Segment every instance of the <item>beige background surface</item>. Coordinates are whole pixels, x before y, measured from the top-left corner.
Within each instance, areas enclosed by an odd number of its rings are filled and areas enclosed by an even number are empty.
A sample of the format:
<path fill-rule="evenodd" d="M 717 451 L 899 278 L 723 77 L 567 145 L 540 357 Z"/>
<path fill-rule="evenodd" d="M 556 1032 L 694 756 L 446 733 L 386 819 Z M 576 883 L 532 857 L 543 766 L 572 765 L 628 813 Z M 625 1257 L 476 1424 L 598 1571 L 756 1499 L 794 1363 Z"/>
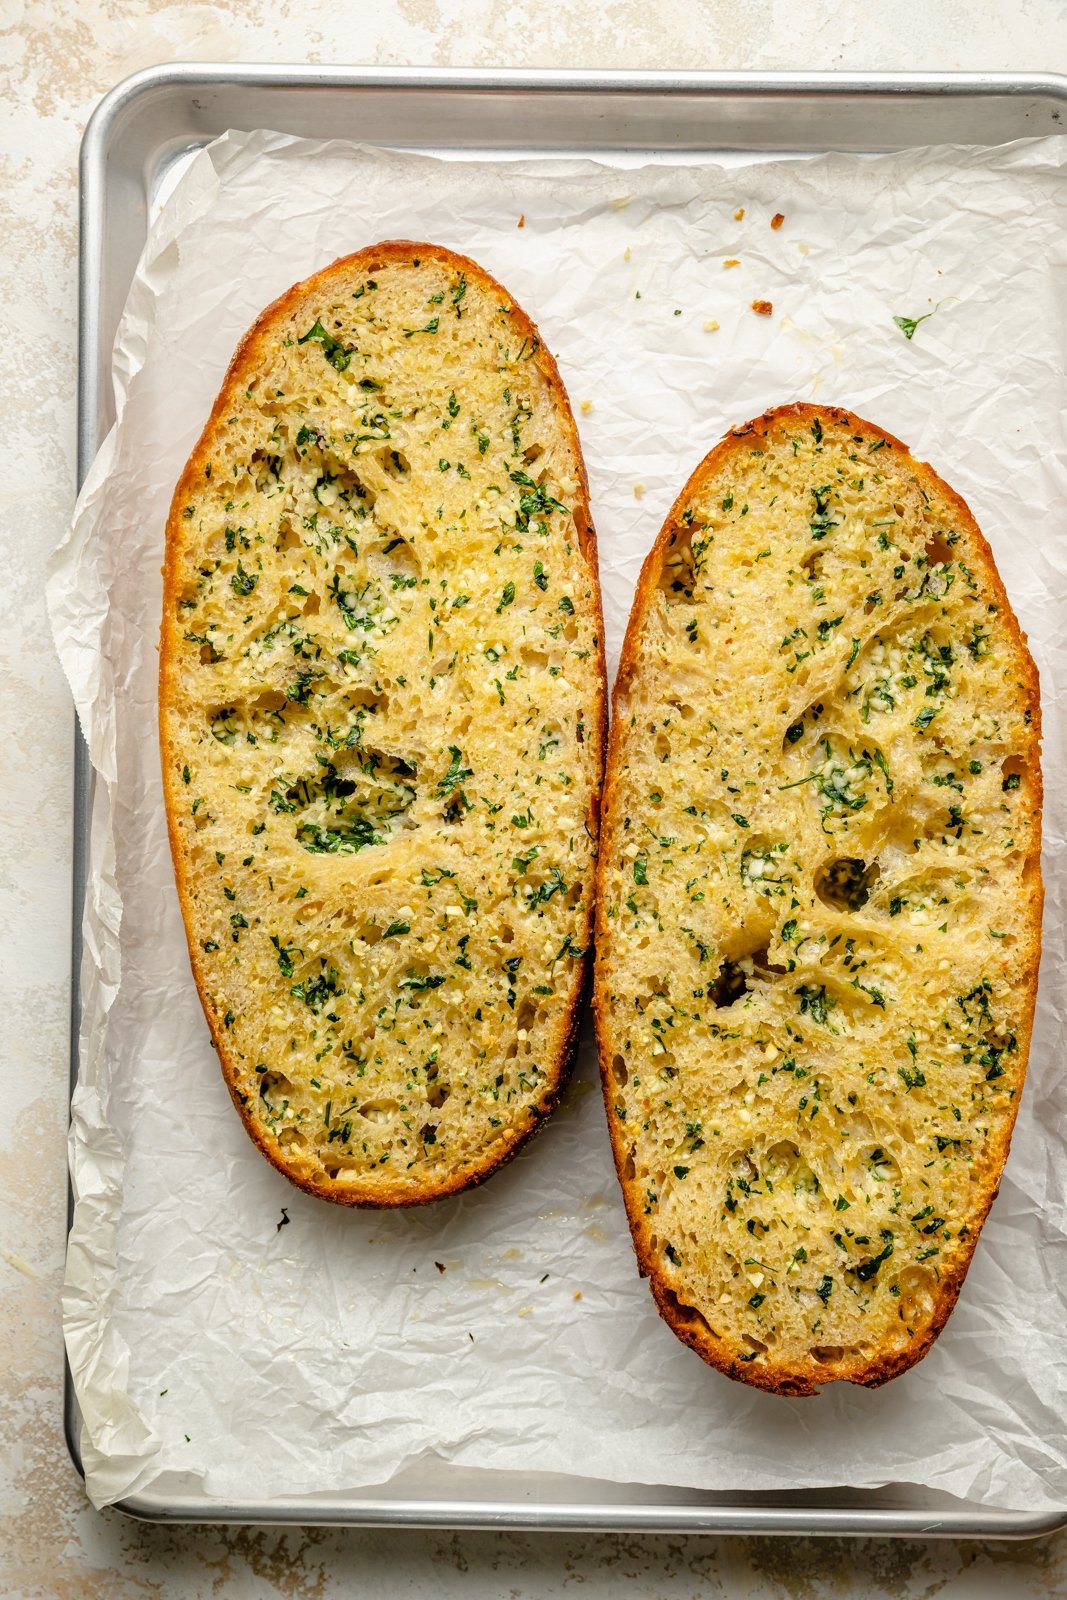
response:
<path fill-rule="evenodd" d="M 62 1443 L 58 1299 L 64 1236 L 72 715 L 67 691 L 50 646 L 43 604 L 43 569 L 73 504 L 76 349 L 77 148 L 87 115 L 109 86 L 139 68 L 178 59 L 510 66 L 1067 70 L 1067 2 L 1051 0 L 700 0 L 651 5 L 642 0 L 563 1 L 537 8 L 507 0 L 305 0 L 303 4 L 84 0 L 80 6 L 0 0 L 0 298 L 5 334 L 0 361 L 0 433 L 6 462 L 0 493 L 5 560 L 0 577 L 0 759 L 3 775 L 0 888 L 0 1594 L 11 1597 L 258 1596 L 545 1600 L 574 1594 L 666 1600 L 712 1597 L 992 1600 L 1067 1595 L 1067 1536 L 1022 1546 L 369 1533 L 151 1528 L 90 1510 Z"/>

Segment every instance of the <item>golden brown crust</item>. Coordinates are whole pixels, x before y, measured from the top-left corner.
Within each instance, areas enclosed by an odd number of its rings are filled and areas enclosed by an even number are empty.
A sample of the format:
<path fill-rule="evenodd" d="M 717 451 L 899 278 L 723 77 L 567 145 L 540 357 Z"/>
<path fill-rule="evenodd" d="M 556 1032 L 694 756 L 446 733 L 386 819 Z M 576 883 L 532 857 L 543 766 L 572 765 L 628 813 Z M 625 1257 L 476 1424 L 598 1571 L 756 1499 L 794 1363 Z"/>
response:
<path fill-rule="evenodd" d="M 596 699 L 585 725 L 595 751 L 597 771 L 602 771 L 607 729 L 607 699 L 603 647 L 603 621 L 596 537 L 590 509 L 588 478 L 574 416 L 557 364 L 531 319 L 497 280 L 470 258 L 429 243 L 391 239 L 352 253 L 290 288 L 262 312 L 237 347 L 210 415 L 174 491 L 166 529 L 159 681 L 159 727 L 168 834 L 192 971 L 226 1085 L 250 1137 L 279 1173 L 306 1192 L 345 1206 L 374 1209 L 412 1206 L 444 1198 L 481 1184 L 514 1157 L 554 1110 L 567 1084 L 577 1043 L 581 1001 L 591 967 L 593 921 L 592 882 L 587 887 L 582 959 L 575 961 L 570 990 L 565 1001 L 567 1024 L 555 1062 L 549 1063 L 548 1086 L 538 1103 L 528 1109 L 527 1125 L 501 1141 L 501 1150 L 476 1163 L 464 1163 L 447 1179 L 430 1186 L 400 1181 L 389 1186 L 377 1182 L 373 1193 L 361 1192 L 352 1184 L 306 1177 L 283 1152 L 274 1136 L 251 1116 L 236 1085 L 224 1035 L 209 1004 L 200 953 L 193 935 L 190 888 L 176 821 L 178 765 L 164 716 L 170 697 L 177 629 L 175 621 L 182 510 L 210 461 L 221 423 L 258 368 L 272 330 L 302 299 L 327 289 L 331 280 L 410 263 L 415 258 L 439 262 L 506 303 L 520 331 L 536 345 L 532 361 L 547 381 L 578 466 L 580 490 L 572 511 L 581 551 L 590 569 L 598 646 Z M 594 846 L 599 832 L 600 796 L 594 786 L 586 824 Z"/>
<path fill-rule="evenodd" d="M 843 408 L 799 403 L 777 407 L 731 430 L 697 466 L 674 503 L 640 572 L 615 681 L 602 806 L 603 834 L 610 841 L 614 826 L 623 725 L 619 712 L 635 674 L 640 670 L 640 637 L 671 537 L 681 528 L 681 515 L 703 481 L 781 422 L 836 424 L 882 440 L 893 454 L 904 459 L 920 481 L 951 502 L 979 552 L 984 580 L 994 595 L 1022 663 L 1025 699 L 1030 712 L 1029 747 L 1034 831 L 1023 874 L 1034 937 L 1030 948 L 1019 1050 L 1025 1064 L 1029 1050 L 1037 991 L 1043 887 L 1040 858 L 1040 826 L 1043 794 L 1040 765 L 1041 712 L 1038 672 L 987 543 L 965 501 L 927 464 L 914 458 L 904 443 Z M 606 1111 L 616 1170 L 624 1198 L 641 1275 L 648 1277 L 659 1312 L 678 1337 L 713 1367 L 735 1379 L 776 1394 L 804 1397 L 818 1392 L 823 1382 L 840 1379 L 874 1388 L 907 1371 L 928 1353 L 954 1308 L 982 1228 L 998 1190 L 1011 1139 L 1018 1098 L 996 1144 L 986 1155 L 984 1182 L 966 1249 L 954 1270 L 942 1279 L 933 1318 L 902 1350 L 836 1366 L 821 1379 L 768 1358 L 755 1365 L 737 1360 L 723 1341 L 715 1336 L 699 1311 L 683 1305 L 659 1273 L 647 1243 L 640 1195 L 625 1170 L 628 1154 L 621 1127 L 612 1113 L 607 1001 L 601 954 L 608 936 L 604 879 L 610 852 L 602 848 L 598 863 L 595 928 L 598 953 L 592 999 Z"/>

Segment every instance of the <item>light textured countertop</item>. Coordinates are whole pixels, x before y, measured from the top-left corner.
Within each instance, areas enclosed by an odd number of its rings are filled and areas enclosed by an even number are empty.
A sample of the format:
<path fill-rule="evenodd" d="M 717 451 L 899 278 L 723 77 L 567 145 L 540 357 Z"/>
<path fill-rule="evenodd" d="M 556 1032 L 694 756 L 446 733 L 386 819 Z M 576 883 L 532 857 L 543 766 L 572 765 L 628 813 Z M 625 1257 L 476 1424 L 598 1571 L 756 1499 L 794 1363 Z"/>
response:
<path fill-rule="evenodd" d="M 43 570 L 73 504 L 76 346 L 77 150 L 87 115 L 107 88 L 137 69 L 177 59 L 499 66 L 1067 70 L 1067 7 L 1052 0 L 891 0 L 842 8 L 826 0 L 677 0 L 667 7 L 626 0 L 527 8 L 506 0 L 364 0 L 345 7 L 314 0 L 284 10 L 259 0 L 198 3 L 173 0 L 86 0 L 79 6 L 10 0 L 0 9 L 0 51 L 6 82 L 0 110 L 4 224 L 0 236 L 5 337 L 0 392 L 6 475 L 0 495 L 7 555 L 0 593 L 5 827 L 0 832 L 0 891 L 3 901 L 0 983 L 2 1122 L 0 1134 L 0 1594 L 49 1597 L 342 1596 L 532 1600 L 563 1595 L 667 1597 L 952 1597 L 961 1600 L 1067 1595 L 1067 1536 L 1023 1546 L 616 1537 L 156 1528 L 90 1509 L 62 1444 L 59 1297 L 63 1254 L 69 979 L 72 710 L 44 620 Z"/>

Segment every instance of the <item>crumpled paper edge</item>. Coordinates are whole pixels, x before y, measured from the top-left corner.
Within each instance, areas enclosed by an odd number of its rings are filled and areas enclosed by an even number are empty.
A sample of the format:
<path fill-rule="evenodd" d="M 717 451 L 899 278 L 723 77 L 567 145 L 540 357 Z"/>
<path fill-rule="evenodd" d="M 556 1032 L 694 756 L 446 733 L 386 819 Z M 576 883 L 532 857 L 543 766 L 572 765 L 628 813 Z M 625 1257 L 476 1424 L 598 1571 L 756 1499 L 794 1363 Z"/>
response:
<path fill-rule="evenodd" d="M 116 419 L 98 449 L 79 493 L 71 524 L 46 566 L 46 605 L 54 643 L 71 691 L 92 771 L 86 894 L 82 915 L 81 1005 L 78 1078 L 71 1099 L 67 1144 L 73 1208 L 61 1300 L 66 1351 L 80 1411 L 79 1450 L 88 1495 L 97 1509 L 146 1486 L 155 1477 L 160 1441 L 126 1391 L 130 1351 L 115 1331 L 111 1311 L 118 1284 L 116 1237 L 124 1165 L 122 1149 L 110 1127 L 100 1069 L 107 1050 L 108 1017 L 121 980 L 121 899 L 115 876 L 115 843 L 112 819 L 117 773 L 114 717 L 98 715 L 100 703 L 112 703 L 113 677 L 102 643 L 109 605 L 108 586 L 94 581 L 99 569 L 85 559 L 97 511 L 113 468 L 132 381 L 143 366 L 148 346 L 138 327 L 151 325 L 154 303 L 177 263 L 174 234 L 211 206 L 220 184 L 210 149 L 203 150 L 182 177 L 182 216 L 167 212 L 151 227 L 120 319 L 111 364 Z M 81 615 L 72 616 L 66 596 L 75 591 L 92 599 L 97 627 L 86 633 Z"/>

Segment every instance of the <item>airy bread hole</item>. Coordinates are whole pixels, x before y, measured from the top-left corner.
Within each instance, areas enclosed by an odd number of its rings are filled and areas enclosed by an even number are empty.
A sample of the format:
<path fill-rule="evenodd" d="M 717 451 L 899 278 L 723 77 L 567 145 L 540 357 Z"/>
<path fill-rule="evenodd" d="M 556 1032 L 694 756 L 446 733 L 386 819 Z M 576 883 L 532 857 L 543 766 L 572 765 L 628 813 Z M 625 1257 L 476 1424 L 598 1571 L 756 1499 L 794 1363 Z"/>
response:
<path fill-rule="evenodd" d="M 274 492 L 281 486 L 283 461 L 280 452 L 280 440 L 272 438 L 266 447 L 253 450 L 250 460 L 249 474 L 258 492 Z"/>
<path fill-rule="evenodd" d="M 281 1132 L 278 1137 L 279 1144 L 285 1148 L 295 1152 L 307 1150 L 309 1146 L 309 1142 L 305 1135 L 296 1126 L 288 1125 Z"/>
<path fill-rule="evenodd" d="M 374 566 L 378 573 L 408 579 L 422 576 L 422 563 L 411 542 L 392 525 L 379 522 L 374 549 Z"/>
<path fill-rule="evenodd" d="M 316 614 L 320 609 L 321 604 L 319 595 L 316 593 L 310 593 L 306 598 L 301 609 L 302 615 L 307 616 Z"/>
<path fill-rule="evenodd" d="M 214 664 L 223 659 L 222 655 L 215 648 L 208 640 L 200 644 L 199 653 L 199 658 L 202 665 Z"/>
<path fill-rule="evenodd" d="M 672 1313 L 672 1321 L 715 1337 L 714 1331 L 702 1313 L 696 1308 L 683 1302 L 673 1290 L 665 1289 L 661 1291 L 662 1300 Z"/>
<path fill-rule="evenodd" d="M 787 1190 L 791 1187 L 794 1195 L 814 1196 L 821 1192 L 821 1184 L 813 1169 L 801 1153 L 797 1145 L 789 1140 L 781 1140 L 771 1147 L 765 1159 L 765 1166 L 773 1181 Z"/>
<path fill-rule="evenodd" d="M 1012 754 L 1002 763 L 1001 770 L 1002 778 L 1001 787 L 1004 792 L 1010 792 L 1021 788 L 1026 774 L 1026 763 L 1020 756 Z"/>
<path fill-rule="evenodd" d="M 523 451 L 522 458 L 528 467 L 538 460 L 544 454 L 544 447 L 540 444 L 535 442 L 529 446 Z M 542 474 L 538 482 L 543 481 L 544 474 Z"/>
<path fill-rule="evenodd" d="M 955 559 L 952 548 L 944 537 L 939 533 L 934 533 L 928 538 L 925 548 L 926 565 L 931 566 L 950 563 Z"/>
<path fill-rule="evenodd" d="M 352 468 L 342 461 L 337 463 L 337 470 L 325 474 L 325 487 L 321 478 L 316 488 L 315 498 L 328 509 L 339 502 L 363 516 L 376 504 L 377 495 Z"/>
<path fill-rule="evenodd" d="M 722 1009 L 732 1006 L 749 992 L 748 978 L 742 968 L 737 962 L 728 959 L 721 962 L 715 981 L 708 991 L 708 996 L 716 1007 Z"/>
<path fill-rule="evenodd" d="M 669 759 L 672 747 L 669 737 L 661 731 L 657 734 L 654 745 L 654 754 L 657 760 L 662 763 Z"/>
<path fill-rule="evenodd" d="M 519 651 L 519 659 L 522 666 L 529 671 L 545 671 L 549 665 L 549 655 L 545 652 L 524 644 Z"/>
<path fill-rule="evenodd" d="M 880 1144 L 872 1144 L 859 1152 L 860 1163 L 866 1170 L 866 1180 L 879 1184 L 886 1184 L 892 1187 L 900 1184 L 901 1174 L 899 1165 L 895 1158 Z"/>
<path fill-rule="evenodd" d="M 823 715 L 825 709 L 823 702 L 815 702 L 806 709 L 802 716 L 798 718 L 786 728 L 783 740 L 783 750 L 787 750 L 802 738 L 807 728 L 815 726 Z"/>
<path fill-rule="evenodd" d="M 239 735 L 243 730 L 242 719 L 238 708 L 231 706 L 212 709 L 208 710 L 209 730 L 212 738 L 219 744 L 232 748 L 235 744 Z"/>
<path fill-rule="evenodd" d="M 807 581 L 812 583 L 822 581 L 824 574 L 823 566 L 824 560 L 824 551 L 813 551 L 801 561 L 800 565 Z"/>
<path fill-rule="evenodd" d="M 354 709 L 364 708 L 368 711 L 377 713 L 388 710 L 389 698 L 387 694 L 364 688 L 354 687 L 346 690 L 345 697 L 348 705 Z"/>
<path fill-rule="evenodd" d="M 841 1362 L 845 1353 L 843 1346 L 816 1346 L 811 1348 L 810 1353 L 813 1360 L 821 1365 L 835 1365 Z"/>
<path fill-rule="evenodd" d="M 623 1056 L 616 1054 L 612 1056 L 611 1068 L 613 1077 L 616 1084 L 620 1088 L 625 1087 L 628 1082 L 629 1076 L 627 1064 Z"/>
<path fill-rule="evenodd" d="M 768 1344 L 761 1340 L 750 1334 L 747 1333 L 742 1336 L 742 1341 L 749 1349 L 761 1354 L 766 1354 L 768 1349 Z"/>
<path fill-rule="evenodd" d="M 896 1284 L 899 1289 L 898 1310 L 900 1318 L 911 1325 L 919 1325 L 927 1322 L 932 1315 L 936 1304 L 936 1283 L 931 1273 L 924 1267 L 913 1266 L 906 1269 L 897 1277 Z"/>
<path fill-rule="evenodd" d="M 435 1108 L 442 1106 L 451 1094 L 451 1086 L 439 1078 L 436 1066 L 428 1074 L 428 1083 L 426 1097 L 427 1103 Z"/>
<path fill-rule="evenodd" d="M 766 981 L 786 973 L 787 968 L 771 961 L 769 955 L 769 944 L 765 943 L 757 949 L 753 951 L 750 958 L 753 969 L 753 975 Z"/>
<path fill-rule="evenodd" d="M 822 902 L 834 909 L 856 912 L 866 905 L 870 897 L 871 887 L 878 877 L 880 868 L 877 861 L 869 865 L 859 858 L 840 857 L 828 863 L 815 877 L 815 891 Z"/>
<path fill-rule="evenodd" d="M 267 1071 L 259 1074 L 259 1095 L 266 1100 L 284 1099 L 292 1094 L 294 1086 L 290 1080 L 283 1074 L 273 1071 Z"/>
<path fill-rule="evenodd" d="M 261 710 L 269 712 L 279 712 L 287 705 L 287 696 L 283 691 L 268 690 L 261 693 L 248 703 L 253 710 Z"/>
<path fill-rule="evenodd" d="M 402 451 L 392 449 L 378 453 L 377 458 L 385 475 L 396 479 L 410 474 L 410 462 Z"/>
<path fill-rule="evenodd" d="M 529 1032 L 535 1022 L 538 1012 L 537 1004 L 529 997 L 525 997 L 520 1003 L 516 1011 L 515 1020 L 518 1028 Z"/>
<path fill-rule="evenodd" d="M 303 541 L 300 533 L 287 516 L 283 516 L 275 542 L 275 550 L 282 553 L 303 547 Z"/>
<path fill-rule="evenodd" d="M 371 1122 L 380 1123 L 387 1121 L 399 1111 L 399 1104 L 395 1099 L 387 1098 L 367 1101 L 358 1108 L 358 1115 Z"/>
<path fill-rule="evenodd" d="M 624 1162 L 622 1172 L 624 1181 L 632 1181 L 636 1179 L 636 1166 L 632 1149 L 627 1155 Z"/>

